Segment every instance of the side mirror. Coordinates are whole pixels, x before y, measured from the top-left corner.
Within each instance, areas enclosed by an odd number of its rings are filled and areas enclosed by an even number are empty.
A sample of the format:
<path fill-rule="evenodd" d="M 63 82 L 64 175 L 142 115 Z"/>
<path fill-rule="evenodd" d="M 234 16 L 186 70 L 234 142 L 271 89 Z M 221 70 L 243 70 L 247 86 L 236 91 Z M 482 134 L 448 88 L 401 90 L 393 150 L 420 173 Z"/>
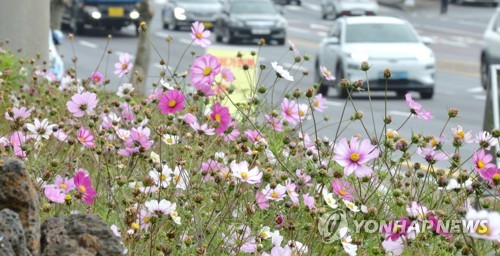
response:
<path fill-rule="evenodd" d="M 336 45 L 339 44 L 340 41 L 338 37 L 327 37 L 329 38 L 325 38 L 324 41 L 325 44 L 332 44 Z"/>
<path fill-rule="evenodd" d="M 426 45 L 429 45 L 433 43 L 433 39 L 429 37 L 421 37 L 422 42 Z"/>

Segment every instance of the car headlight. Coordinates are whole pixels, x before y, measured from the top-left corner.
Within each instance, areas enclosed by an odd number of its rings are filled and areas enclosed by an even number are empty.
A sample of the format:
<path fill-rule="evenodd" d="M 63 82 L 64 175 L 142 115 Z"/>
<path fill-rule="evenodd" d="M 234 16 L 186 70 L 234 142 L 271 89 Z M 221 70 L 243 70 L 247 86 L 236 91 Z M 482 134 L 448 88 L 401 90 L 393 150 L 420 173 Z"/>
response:
<path fill-rule="evenodd" d="M 83 6 L 83 11 L 90 15 L 92 18 L 96 19 L 100 19 L 102 15 L 101 14 L 98 8 L 94 6 Z"/>
<path fill-rule="evenodd" d="M 235 27 L 244 27 L 245 25 L 243 21 L 236 19 L 231 19 L 230 24 Z"/>
<path fill-rule="evenodd" d="M 135 10 L 134 10 L 132 11 L 131 11 L 129 15 L 131 19 L 138 19 L 140 15 L 139 16 L 139 12 Z"/>
<path fill-rule="evenodd" d="M 186 18 L 187 18 L 185 13 L 185 9 L 180 7 L 176 7 L 174 10 L 174 15 L 176 19 L 181 20 L 186 20 Z"/>
<path fill-rule="evenodd" d="M 360 63 L 364 61 L 368 61 L 369 57 L 369 55 L 365 53 L 359 52 L 353 52 L 349 54 L 349 57 L 354 60 L 360 62 Z"/>
<path fill-rule="evenodd" d="M 432 58 L 433 57 L 433 53 L 431 51 L 425 50 L 420 50 L 422 51 L 417 51 L 415 54 L 416 59 L 419 60 L 427 60 Z"/>

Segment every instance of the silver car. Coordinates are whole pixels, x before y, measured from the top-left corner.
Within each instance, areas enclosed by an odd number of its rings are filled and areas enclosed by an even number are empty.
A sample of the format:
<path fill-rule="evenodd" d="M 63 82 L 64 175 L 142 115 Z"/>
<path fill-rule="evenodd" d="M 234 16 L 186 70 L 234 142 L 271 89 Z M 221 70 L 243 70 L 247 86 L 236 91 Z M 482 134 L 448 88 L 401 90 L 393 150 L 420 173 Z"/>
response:
<path fill-rule="evenodd" d="M 315 65 L 316 69 L 316 81 L 322 81 L 319 92 L 326 96 L 330 86 L 337 86 L 339 79 L 346 78 L 352 81 L 364 80 L 364 88 L 369 81 L 371 91 L 385 91 L 384 69 L 391 69 L 392 75 L 388 82 L 388 90 L 394 91 L 399 95 L 403 95 L 408 91 L 416 91 L 420 93 L 421 98 L 432 99 L 434 92 L 436 61 L 433 52 L 426 44 L 430 43 L 429 39 L 419 37 L 412 25 L 406 21 L 398 18 L 378 16 L 361 16 L 359 17 L 341 17 L 335 21 L 328 36 L 321 41 L 318 52 Z M 322 78 L 321 66 L 333 73 L 337 80 L 327 81 Z M 371 67 L 366 74 L 360 68 L 362 61 L 367 61 Z M 347 97 L 347 90 L 336 87 L 340 97 Z"/>
<path fill-rule="evenodd" d="M 196 21 L 202 22 L 206 28 L 212 29 L 214 25 L 215 20 L 221 11 L 224 1 L 222 0 L 167 0 L 167 2 L 162 10 L 162 21 L 164 29 L 169 29 L 176 30 L 183 26 L 191 26 L 192 23 Z"/>
<path fill-rule="evenodd" d="M 376 15 L 379 11 L 379 6 L 376 0 L 321 0 L 321 15 L 322 19 L 335 18 L 342 16 L 351 16 L 372 15 Z"/>

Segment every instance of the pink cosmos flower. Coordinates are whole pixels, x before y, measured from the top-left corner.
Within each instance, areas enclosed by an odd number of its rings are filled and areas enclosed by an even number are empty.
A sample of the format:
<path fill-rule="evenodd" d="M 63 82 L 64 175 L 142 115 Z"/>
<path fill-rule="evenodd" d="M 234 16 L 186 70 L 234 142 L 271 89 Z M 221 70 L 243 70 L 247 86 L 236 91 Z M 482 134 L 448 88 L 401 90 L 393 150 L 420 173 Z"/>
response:
<path fill-rule="evenodd" d="M 146 100 L 149 102 L 151 102 L 155 100 L 159 100 L 162 95 L 163 95 L 163 90 L 164 92 L 163 87 L 162 89 L 161 87 L 156 89 L 150 94 L 149 94 Z"/>
<path fill-rule="evenodd" d="M 393 255 L 398 256 L 402 254 L 404 250 L 404 242 L 402 238 L 400 238 L 394 241 L 390 239 L 387 239 L 382 242 L 382 246 L 386 252 L 390 255 Z"/>
<path fill-rule="evenodd" d="M 285 217 L 282 215 L 277 215 L 275 219 L 275 224 L 277 228 L 278 228 L 284 225 L 285 221 Z"/>
<path fill-rule="evenodd" d="M 353 194 L 355 194 L 355 191 L 351 184 L 347 181 L 338 178 L 333 180 L 332 181 L 333 192 L 338 196 L 343 199 L 351 201 L 353 200 Z"/>
<path fill-rule="evenodd" d="M 90 78 L 93 83 L 96 84 L 101 82 L 103 78 L 102 74 L 100 72 L 96 71 L 97 72 L 93 72 Z"/>
<path fill-rule="evenodd" d="M 27 139 L 21 131 L 17 131 L 10 134 L 10 145 L 12 145 L 14 150 L 15 155 L 21 158 L 27 157 L 26 156 L 26 150 L 25 152 L 22 148 L 22 146 Z"/>
<path fill-rule="evenodd" d="M 210 54 L 205 54 L 200 57 L 195 59 L 194 63 L 190 69 L 190 74 L 191 72 L 190 79 L 191 83 L 197 88 L 204 85 L 210 85 L 215 81 L 215 76 L 220 73 L 221 65 L 218 59 L 214 56 Z"/>
<path fill-rule="evenodd" d="M 270 116 L 271 115 L 265 114 L 265 118 L 267 123 L 269 123 L 272 128 L 276 131 L 283 131 L 283 127 L 281 122 L 278 118 Z"/>
<path fill-rule="evenodd" d="M 82 127 L 78 131 L 77 137 L 80 142 L 85 146 L 89 147 L 93 147 L 95 145 L 94 141 L 94 137 L 90 131 L 91 130 L 86 129 Z"/>
<path fill-rule="evenodd" d="M 406 209 L 407 212 L 409 217 L 413 219 L 425 220 L 428 213 L 429 213 L 428 208 L 422 205 L 419 205 L 416 201 L 412 201 L 411 205 L 407 206 Z"/>
<path fill-rule="evenodd" d="M 285 182 L 286 193 L 290 198 L 293 203 L 297 205 L 299 204 L 299 196 L 296 191 L 297 185 L 294 183 L 289 179 Z"/>
<path fill-rule="evenodd" d="M 162 114 L 167 114 L 167 113 L 171 114 L 175 113 L 184 109 L 184 104 L 185 98 L 184 94 L 183 94 L 177 90 L 170 90 L 161 96 L 159 101 L 158 108 L 160 109 Z"/>
<path fill-rule="evenodd" d="M 201 85 L 195 86 L 197 89 L 200 95 L 207 97 L 209 97 L 215 95 L 216 93 L 213 89 L 211 85 L 212 84 L 203 84 Z"/>
<path fill-rule="evenodd" d="M 307 186 L 312 186 L 312 184 L 310 182 L 312 179 L 313 178 L 306 173 L 299 169 L 298 170 L 297 168 L 296 173 L 298 180 L 298 184 L 300 187 Z"/>
<path fill-rule="evenodd" d="M 320 69 L 322 74 L 325 78 L 326 80 L 331 81 L 335 80 L 335 77 L 331 74 L 332 73 L 325 68 L 327 67 L 321 66 L 320 65 Z"/>
<path fill-rule="evenodd" d="M 10 113 L 9 112 L 5 112 L 5 119 L 12 121 L 19 120 L 23 120 L 29 117 L 32 111 L 33 110 L 29 110 L 25 107 L 17 108 L 18 107 L 13 107 Z"/>
<path fill-rule="evenodd" d="M 266 209 L 270 206 L 268 202 L 269 201 L 263 193 L 259 190 L 258 189 L 255 196 L 257 204 L 260 209 Z"/>
<path fill-rule="evenodd" d="M 453 138 L 456 140 L 461 141 L 459 142 L 471 143 L 474 141 L 472 137 L 472 131 L 464 132 L 462 126 L 458 125 L 452 128 L 451 127 Z"/>
<path fill-rule="evenodd" d="M 411 225 L 411 221 L 405 216 L 403 216 L 400 220 L 396 221 L 392 221 L 389 223 L 381 227 L 381 233 L 385 233 L 386 239 L 391 239 L 389 240 L 395 241 L 401 237 L 406 237 L 408 236 L 408 232 Z"/>
<path fill-rule="evenodd" d="M 411 113 L 415 115 L 415 118 L 419 118 L 419 117 L 425 120 L 430 120 L 431 118 L 431 113 L 430 111 L 426 111 L 422 109 L 422 105 L 416 102 L 412 99 L 412 95 L 409 93 L 407 93 L 405 97 L 406 97 L 406 102 L 408 106 L 410 109 Z"/>
<path fill-rule="evenodd" d="M 63 178 L 59 175 L 58 174 L 55 178 L 54 185 L 59 188 L 65 193 L 69 193 L 71 191 L 75 189 L 74 179 L 72 178 Z"/>
<path fill-rule="evenodd" d="M 210 136 L 215 135 L 215 129 L 211 127 L 208 127 L 208 124 L 204 123 L 206 124 L 201 125 L 196 121 L 193 123 L 188 124 L 199 134 L 204 134 Z"/>
<path fill-rule="evenodd" d="M 227 142 L 231 141 L 235 141 L 239 138 L 241 134 L 239 130 L 237 128 L 237 124 L 235 121 L 231 121 L 228 127 L 225 132 L 226 136 L 224 137 L 224 141 Z M 229 131 L 231 132 L 228 132 Z"/>
<path fill-rule="evenodd" d="M 438 161 L 444 160 L 448 158 L 446 154 L 442 152 L 437 152 L 435 147 L 425 147 L 427 148 L 418 147 L 417 149 L 417 153 L 422 157 L 430 164 L 434 164 Z"/>
<path fill-rule="evenodd" d="M 222 236 L 224 243 L 223 247 L 228 249 L 230 253 L 234 253 L 238 251 L 240 252 L 253 253 L 257 250 L 257 244 L 255 238 L 250 236 L 251 232 L 251 228 L 245 225 L 241 225 L 240 227 L 236 228 L 230 228 L 231 232 L 228 236 L 223 233 L 222 232 Z"/>
<path fill-rule="evenodd" d="M 279 246 L 274 246 L 271 251 L 270 253 L 264 252 L 263 251 L 262 256 L 292 256 L 293 254 L 293 253 L 289 247 L 283 248 Z"/>
<path fill-rule="evenodd" d="M 145 128 L 139 127 L 135 128 L 130 129 L 130 135 L 126 138 L 125 143 L 125 145 L 130 148 L 135 148 L 139 149 L 139 147 L 143 147 L 144 150 L 148 150 L 152 147 L 153 143 L 153 141 L 149 139 L 150 133 L 150 129 L 146 127 Z"/>
<path fill-rule="evenodd" d="M 192 31 L 191 36 L 195 43 L 200 46 L 204 48 L 205 48 L 211 44 L 211 41 L 207 38 L 209 38 L 211 33 L 209 30 L 205 30 L 204 24 L 197 21 L 192 24 L 191 31 Z"/>
<path fill-rule="evenodd" d="M 84 92 L 82 93 L 78 93 L 72 96 L 70 102 L 69 100 L 66 104 L 67 108 L 75 117 L 81 117 L 86 114 L 91 114 L 93 110 L 97 105 L 98 104 L 98 100 L 96 95 L 97 94 L 88 92 Z"/>
<path fill-rule="evenodd" d="M 47 198 L 50 201 L 56 203 L 64 203 L 66 194 L 59 188 L 55 185 L 46 185 L 44 188 L 44 194 Z"/>
<path fill-rule="evenodd" d="M 432 228 L 434 232 L 447 238 L 449 238 L 453 235 L 445 230 L 445 229 L 446 228 L 441 225 L 441 221 L 431 214 L 428 218 L 429 223 L 430 221 L 431 228 Z"/>
<path fill-rule="evenodd" d="M 195 122 L 197 122 L 197 117 L 190 113 L 188 113 L 186 114 L 182 117 L 183 121 L 187 124 L 191 124 Z"/>
<path fill-rule="evenodd" d="M 282 104 L 281 103 L 282 111 L 282 115 L 286 121 L 290 123 L 291 125 L 295 125 L 299 123 L 300 119 L 299 115 L 299 111 L 297 105 L 295 101 L 290 101 L 286 98 L 284 98 Z"/>
<path fill-rule="evenodd" d="M 283 199 L 286 194 L 286 187 L 280 184 L 278 184 L 275 188 L 271 188 L 270 185 L 271 184 L 267 184 L 265 188 L 262 190 L 262 194 L 266 196 L 266 199 L 270 200 L 279 201 L 283 200 Z"/>
<path fill-rule="evenodd" d="M 373 159 L 377 158 L 379 154 L 379 149 L 376 148 L 376 146 L 372 145 L 369 139 L 365 139 L 360 144 L 357 137 L 352 137 L 349 143 L 346 138 L 341 139 L 339 143 L 335 147 L 334 151 L 335 155 L 333 158 L 336 162 L 344 168 L 344 172 L 345 176 L 349 176 L 353 171 L 358 178 L 369 176 L 374 172 L 370 167 L 363 165 Z"/>
<path fill-rule="evenodd" d="M 262 138 L 262 137 L 259 131 L 257 130 L 248 130 L 244 133 L 248 139 L 252 142 L 259 142 Z"/>
<path fill-rule="evenodd" d="M 213 105 L 212 109 L 212 113 L 210 115 L 211 120 L 217 123 L 218 123 L 218 125 L 216 129 L 216 132 L 220 135 L 224 134 L 223 133 L 228 127 L 232 119 L 229 113 L 229 109 L 228 108 L 223 106 L 218 102 Z"/>
<path fill-rule="evenodd" d="M 221 71 L 221 75 L 224 80 L 229 83 L 233 82 L 235 78 L 234 79 L 234 74 L 232 72 L 229 68 L 223 68 Z"/>
<path fill-rule="evenodd" d="M 128 104 L 124 102 L 120 105 L 121 112 L 121 116 L 124 122 L 128 124 L 129 123 L 133 122 L 135 119 L 134 111 L 133 107 Z"/>
<path fill-rule="evenodd" d="M 483 147 L 479 151 L 475 150 L 473 156 L 473 161 L 475 166 L 475 170 L 482 176 L 481 174 L 483 170 L 496 167 L 494 163 L 492 163 L 493 158 L 491 154 L 486 154 L 486 153 Z"/>
<path fill-rule="evenodd" d="M 310 209 L 308 210 L 314 210 L 316 208 L 315 205 L 315 200 L 313 196 L 309 196 L 308 192 L 307 194 L 303 194 L 303 198 L 304 204 L 305 205 Z"/>
<path fill-rule="evenodd" d="M 312 105 L 312 106 L 315 111 L 322 112 L 327 108 L 326 104 L 327 100 L 324 98 L 322 94 L 317 94 L 313 100 Z"/>
<path fill-rule="evenodd" d="M 92 183 L 90 178 L 86 172 L 85 170 L 79 169 L 76 173 L 74 177 L 74 184 L 77 190 L 78 194 L 77 193 L 77 198 L 84 201 L 88 204 L 92 204 L 94 201 L 94 199 L 97 195 L 95 189 L 91 187 Z"/>
<path fill-rule="evenodd" d="M 476 135 L 476 140 L 475 138 L 476 143 L 478 143 L 480 147 L 487 149 L 485 150 L 490 150 L 492 146 L 493 147 L 494 147 L 498 144 L 498 140 L 497 138 L 493 138 L 491 134 L 489 132 L 485 131 L 482 132 Z"/>
<path fill-rule="evenodd" d="M 133 65 L 131 62 L 131 58 L 129 54 L 127 53 L 121 53 L 119 57 L 119 61 L 114 65 L 115 69 L 114 74 L 121 78 L 121 77 L 127 73 L 132 69 Z"/>
<path fill-rule="evenodd" d="M 500 184 L 500 169 L 497 168 L 496 169 L 494 165 L 493 167 L 486 169 L 480 172 L 481 177 L 489 182 L 490 186 L 494 188 Z"/>
<path fill-rule="evenodd" d="M 230 168 L 232 172 L 232 176 L 237 178 L 244 182 L 246 182 L 250 184 L 256 184 L 261 182 L 261 179 L 263 174 L 258 169 L 258 167 L 255 167 L 250 170 L 248 168 L 249 165 L 247 161 L 243 161 L 237 164 L 235 160 L 233 160 L 230 165 Z"/>

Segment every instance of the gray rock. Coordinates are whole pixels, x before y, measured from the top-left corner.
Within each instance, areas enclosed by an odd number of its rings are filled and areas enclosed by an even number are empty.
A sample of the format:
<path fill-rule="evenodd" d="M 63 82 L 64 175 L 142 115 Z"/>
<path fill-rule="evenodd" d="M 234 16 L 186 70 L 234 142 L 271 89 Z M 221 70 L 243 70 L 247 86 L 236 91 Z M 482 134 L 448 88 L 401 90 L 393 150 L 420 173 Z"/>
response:
<path fill-rule="evenodd" d="M 17 213 L 9 209 L 3 209 L 0 213 L 0 255 L 5 256 L 31 256 L 31 254 L 27 247 L 26 243 L 25 236 L 21 222 Z"/>
<path fill-rule="evenodd" d="M 40 255 L 40 229 L 39 206 L 39 200 L 37 192 L 29 174 L 26 170 L 23 163 L 19 160 L 15 159 L 7 159 L 4 164 L 0 166 L 0 196 L 0 210 L 5 209 L 9 209 L 17 213 L 22 224 L 27 247 L 33 256 Z"/>

